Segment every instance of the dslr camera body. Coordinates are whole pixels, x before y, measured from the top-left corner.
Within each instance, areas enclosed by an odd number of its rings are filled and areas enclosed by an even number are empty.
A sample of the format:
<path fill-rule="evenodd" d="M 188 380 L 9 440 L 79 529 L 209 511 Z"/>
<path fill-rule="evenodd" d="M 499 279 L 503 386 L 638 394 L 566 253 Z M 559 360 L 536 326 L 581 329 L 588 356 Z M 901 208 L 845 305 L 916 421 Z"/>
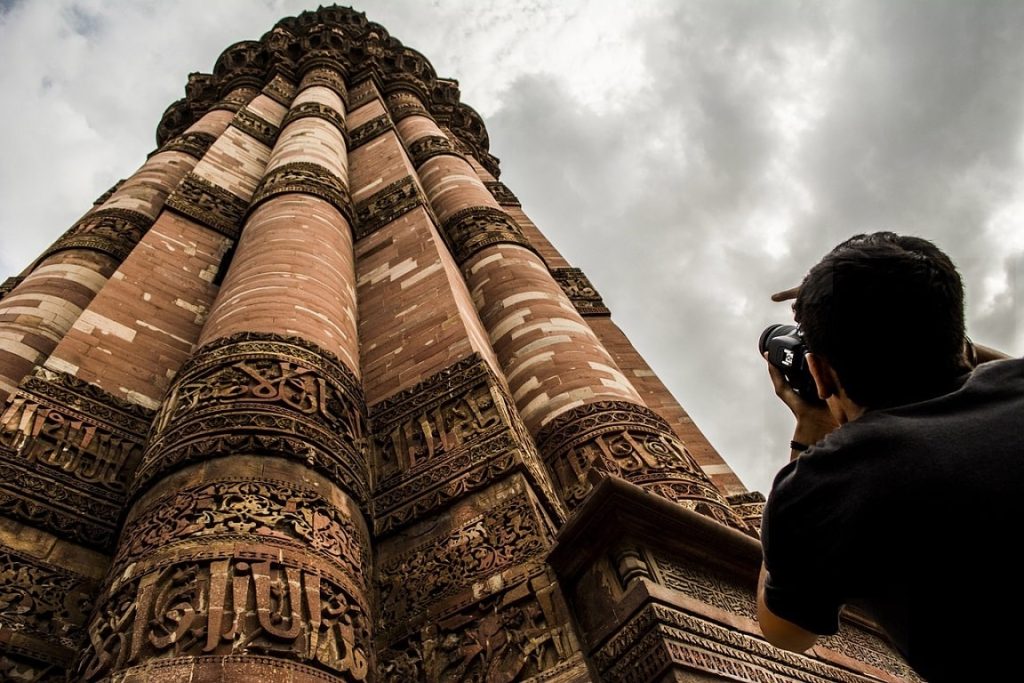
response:
<path fill-rule="evenodd" d="M 785 380 L 801 398 L 808 402 L 820 404 L 824 402 L 818 397 L 817 387 L 809 370 L 805 356 L 807 349 L 802 333 L 797 325 L 775 324 L 767 327 L 760 336 L 759 349 L 763 356 L 767 351 L 769 363 L 781 371 Z"/>

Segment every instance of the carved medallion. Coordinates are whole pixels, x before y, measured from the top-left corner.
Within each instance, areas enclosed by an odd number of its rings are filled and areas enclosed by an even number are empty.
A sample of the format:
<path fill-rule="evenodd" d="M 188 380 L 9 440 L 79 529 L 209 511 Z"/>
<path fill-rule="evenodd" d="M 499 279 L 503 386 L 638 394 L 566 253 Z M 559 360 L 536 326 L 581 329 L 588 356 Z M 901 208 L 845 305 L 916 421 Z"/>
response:
<path fill-rule="evenodd" d="M 343 180 L 326 167 L 310 162 L 293 162 L 281 165 L 267 172 L 261 181 L 253 197 L 250 212 L 263 202 L 272 197 L 288 193 L 302 193 L 319 197 L 333 206 L 351 223 L 351 205 L 348 188 Z"/>
<path fill-rule="evenodd" d="M 461 265 L 482 249 L 497 244 L 514 244 L 533 250 L 529 242 L 513 219 L 499 209 L 488 207 L 472 207 L 454 213 L 443 222 L 443 231 L 454 258 Z"/>
<path fill-rule="evenodd" d="M 190 172 L 167 199 L 166 206 L 231 239 L 237 239 L 241 226 L 242 220 L 249 205 L 248 201 L 216 185 L 208 180 Z"/>

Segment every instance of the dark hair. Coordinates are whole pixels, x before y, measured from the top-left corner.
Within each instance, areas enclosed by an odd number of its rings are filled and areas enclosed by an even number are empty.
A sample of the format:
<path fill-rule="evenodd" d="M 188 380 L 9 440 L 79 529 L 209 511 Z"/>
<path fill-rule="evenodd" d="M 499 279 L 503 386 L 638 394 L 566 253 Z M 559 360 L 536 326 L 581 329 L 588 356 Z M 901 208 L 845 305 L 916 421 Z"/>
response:
<path fill-rule="evenodd" d="M 811 269 L 801 285 L 793 309 L 809 350 L 829 360 L 849 398 L 863 407 L 878 408 L 910 403 L 945 392 L 954 378 L 965 371 L 963 348 L 965 336 L 962 281 L 952 261 L 929 240 L 886 232 L 856 235 L 836 247 Z"/>

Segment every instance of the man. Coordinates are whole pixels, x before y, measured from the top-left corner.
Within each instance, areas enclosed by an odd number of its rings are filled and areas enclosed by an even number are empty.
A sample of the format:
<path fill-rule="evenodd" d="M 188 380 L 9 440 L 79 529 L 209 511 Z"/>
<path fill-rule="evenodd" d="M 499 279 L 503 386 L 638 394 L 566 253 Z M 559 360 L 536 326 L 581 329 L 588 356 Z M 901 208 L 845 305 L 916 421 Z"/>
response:
<path fill-rule="evenodd" d="M 795 293 L 794 313 L 808 349 L 807 362 L 823 405 L 801 400 L 773 366 L 768 366 L 777 394 L 797 417 L 790 462 L 778 473 L 765 508 L 762 532 L 764 560 L 758 592 L 759 619 L 764 636 L 776 646 L 800 652 L 814 646 L 818 635 L 836 633 L 841 607 L 855 604 L 882 628 L 912 667 L 928 681 L 1020 681 L 1014 646 L 1024 634 L 1019 617 L 1023 603 L 1019 567 L 1013 559 L 1021 533 L 1019 503 L 1024 496 L 1024 361 L 965 343 L 962 282 L 950 259 L 928 240 L 885 233 L 857 236 L 839 245 L 811 270 Z"/>

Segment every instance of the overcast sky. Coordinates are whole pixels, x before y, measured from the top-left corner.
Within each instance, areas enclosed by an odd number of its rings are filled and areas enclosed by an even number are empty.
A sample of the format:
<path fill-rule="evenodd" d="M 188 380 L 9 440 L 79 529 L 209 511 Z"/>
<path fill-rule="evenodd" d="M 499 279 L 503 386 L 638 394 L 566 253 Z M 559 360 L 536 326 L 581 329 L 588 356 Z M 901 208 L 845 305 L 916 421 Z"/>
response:
<path fill-rule="evenodd" d="M 855 232 L 889 229 L 931 238 L 952 256 L 967 280 L 969 331 L 975 339 L 1020 355 L 1024 346 L 1024 146 L 1024 2 L 953 2 L 579 1 L 423 1 L 364 2 L 355 7 L 431 60 L 439 75 L 459 80 L 464 100 L 483 114 L 506 183 L 554 244 L 595 283 L 622 328 L 749 487 L 767 492 L 773 474 L 786 460 L 792 420 L 772 393 L 755 342 L 766 323 L 790 321 L 789 306 L 768 301 L 769 293 L 795 284 L 827 250 Z M 278 19 L 315 6 L 315 2 L 233 0 L 108 2 L 59 0 L 0 0 L 0 277 L 17 273 L 115 181 L 131 173 L 154 147 L 154 130 L 166 105 L 181 97 L 189 71 L 211 71 L 217 56 L 231 42 L 260 37 Z"/>

